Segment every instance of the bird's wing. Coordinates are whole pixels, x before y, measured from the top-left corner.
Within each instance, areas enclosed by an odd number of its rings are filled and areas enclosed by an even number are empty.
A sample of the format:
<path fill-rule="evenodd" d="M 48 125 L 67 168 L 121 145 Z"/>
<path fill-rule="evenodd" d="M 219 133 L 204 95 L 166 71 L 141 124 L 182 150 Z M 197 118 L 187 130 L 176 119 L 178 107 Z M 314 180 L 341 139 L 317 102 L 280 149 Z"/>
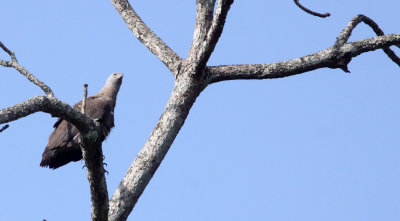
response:
<path fill-rule="evenodd" d="M 42 158 L 41 166 L 48 166 L 52 168 L 56 168 L 65 164 L 71 161 L 76 161 L 82 159 L 80 148 L 78 143 L 79 131 L 75 126 L 67 121 L 62 119 L 58 119 L 54 126 L 54 131 L 50 134 L 47 145 L 42 155 L 43 159 Z M 109 114 L 113 111 L 107 101 L 100 96 L 92 96 L 87 98 L 86 105 L 86 114 L 90 117 L 96 119 L 100 118 L 105 121 L 105 125 L 110 128 L 114 126 L 113 119 L 113 114 Z M 80 111 L 82 102 L 79 102 L 73 106 L 75 109 Z M 105 136 L 109 133 L 109 129 L 105 135 Z M 52 165 L 53 161 L 56 165 Z"/>
<path fill-rule="evenodd" d="M 79 135 L 79 130 L 72 124 L 65 120 L 59 118 L 54 125 L 54 130 L 49 137 L 48 144 L 45 150 L 50 149 L 64 147 L 72 146 L 76 145 L 76 140 L 78 133 Z M 104 110 L 102 103 L 102 98 L 98 96 L 92 96 L 87 98 L 86 105 L 86 114 L 90 117 L 95 119 L 103 117 L 105 115 Z M 74 105 L 74 108 L 80 112 L 82 100 L 81 101 Z"/>

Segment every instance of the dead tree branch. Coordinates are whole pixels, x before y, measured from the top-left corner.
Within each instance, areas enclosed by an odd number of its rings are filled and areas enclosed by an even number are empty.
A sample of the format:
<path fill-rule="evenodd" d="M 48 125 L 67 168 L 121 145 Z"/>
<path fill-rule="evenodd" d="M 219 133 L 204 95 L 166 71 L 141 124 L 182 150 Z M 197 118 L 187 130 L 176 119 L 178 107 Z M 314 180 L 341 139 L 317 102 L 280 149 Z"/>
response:
<path fill-rule="evenodd" d="M 202 1 L 198 0 L 195 30 L 192 45 L 188 57 L 185 61 L 185 68 L 181 70 L 179 76 L 176 75 L 175 86 L 166 107 L 152 133 L 146 142 L 110 200 L 109 220 L 126 220 L 141 195 L 175 139 L 185 120 L 191 107 L 202 90 L 209 84 L 225 80 L 242 79 L 260 79 L 279 78 L 307 72 L 313 70 L 326 67 L 347 70 L 347 64 L 351 59 L 363 53 L 400 44 L 400 34 L 393 34 L 342 44 L 338 47 L 332 47 L 314 54 L 282 62 L 272 64 L 230 65 L 211 67 L 205 66 L 222 32 L 228 11 L 233 1 L 229 0 L 219 0 L 213 18 L 210 22 L 211 6 L 215 5 L 215 1 Z M 199 78 L 192 78 L 193 74 L 199 75 Z"/>
<path fill-rule="evenodd" d="M 69 105 L 54 98 L 50 98 L 43 96 L 36 96 L 22 103 L 0 110 L 0 124 L 10 122 L 40 111 L 48 113 L 54 117 L 58 117 L 67 120 L 76 126 L 83 135 L 83 146 L 87 147 L 84 154 L 85 164 L 87 168 L 89 181 L 91 190 L 92 206 L 92 220 L 107 220 L 108 214 L 108 195 L 104 173 L 101 143 L 104 139 L 102 135 L 102 128 L 99 123 L 83 114 Z"/>
<path fill-rule="evenodd" d="M 82 113 L 63 102 L 55 98 L 50 88 L 19 65 L 13 52 L 0 43 L 0 47 L 11 56 L 11 61 L 0 60 L 0 65 L 15 68 L 32 82 L 41 87 L 47 96 L 40 96 L 34 97 L 22 103 L 0 110 L 0 124 L 10 122 L 37 112 L 42 111 L 69 121 L 79 129 L 82 135 L 82 150 L 90 184 L 92 205 L 92 220 L 126 220 L 141 195 L 164 158 L 184 123 L 192 106 L 200 94 L 209 84 L 221 81 L 239 79 L 261 79 L 280 78 L 303 73 L 320 68 L 339 68 L 348 72 L 347 66 L 351 59 L 363 53 L 383 48 L 391 59 L 398 64 L 399 59 L 389 47 L 395 45 L 400 45 L 400 34 L 385 35 L 373 21 L 366 17 L 361 16 L 354 18 L 339 36 L 334 46 L 314 54 L 286 61 L 268 64 L 227 65 L 210 67 L 206 65 L 222 33 L 227 15 L 233 0 L 219 0 L 214 13 L 215 0 L 197 0 L 197 7 L 196 22 L 192 45 L 184 66 L 181 70 L 183 60 L 156 35 L 141 19 L 132 8 L 127 0 L 111 0 L 114 6 L 135 36 L 155 55 L 162 61 L 175 76 L 175 84 L 173 90 L 160 119 L 121 182 L 109 202 L 108 197 L 101 144 L 103 140 L 101 124 L 85 115 L 85 101 L 82 105 Z M 347 43 L 352 31 L 362 21 L 373 28 L 378 37 Z M 317 16 L 329 16 L 329 12 L 323 15 L 314 12 L 302 6 L 295 0 L 298 6 L 309 13 Z M 82 100 L 86 100 L 86 92 Z"/>
<path fill-rule="evenodd" d="M 0 42 L 0 46 L 4 51 L 10 55 L 12 61 L 8 61 L 0 60 L 0 65 L 4 66 L 5 67 L 10 67 L 14 68 L 27 78 L 30 81 L 41 88 L 45 93 L 48 97 L 54 97 L 54 95 L 51 89 L 44 83 L 38 79 L 32 74 L 22 66 L 19 64 L 14 53 L 5 46 L 4 45 L 4 44 Z"/>
<path fill-rule="evenodd" d="M 331 14 L 328 12 L 323 14 L 316 12 L 313 11 L 305 7 L 299 3 L 299 0 L 294 0 L 294 2 L 299 8 L 308 13 L 315 16 L 325 18 L 325 17 L 329 17 Z"/>
<path fill-rule="evenodd" d="M 197 42 L 197 46 L 194 46 L 195 41 L 193 41 L 192 46 L 193 52 L 191 52 L 188 57 L 188 62 L 193 63 L 193 67 L 195 68 L 194 72 L 199 74 L 199 71 L 204 69 L 222 33 L 225 23 L 227 15 L 231 5 L 233 4 L 233 0 L 219 0 L 216 9 L 215 14 L 212 21 L 210 26 L 207 30 L 205 37 L 201 42 Z M 196 24 L 197 27 L 197 21 Z"/>
<path fill-rule="evenodd" d="M 215 3 L 215 0 L 196 0 L 196 21 L 194 29 L 192 44 L 188 54 L 187 63 L 192 63 L 198 60 L 199 52 L 202 45 L 206 40 L 208 31 L 209 31 L 213 19 L 213 15 Z"/>
<path fill-rule="evenodd" d="M 247 79 L 264 79 L 281 78 L 303 73 L 317 69 L 326 67 L 333 68 L 340 68 L 346 71 L 348 62 L 353 58 L 363 53 L 389 47 L 400 43 L 400 34 L 390 34 L 392 35 L 381 36 L 377 37 L 353 42 L 345 44 L 338 49 L 332 47 L 314 54 L 298 58 L 287 61 L 270 64 L 258 64 L 236 65 L 225 65 L 212 67 L 208 67 L 209 75 L 209 80 L 213 83 L 226 80 Z"/>
<path fill-rule="evenodd" d="M 29 115 L 40 111 L 51 114 L 51 116 L 56 117 L 62 118 L 70 122 L 76 126 L 82 133 L 86 133 L 90 131 L 90 128 L 96 126 L 94 120 L 84 115 L 80 112 L 73 108 L 69 105 L 55 98 L 50 98 L 43 96 L 36 96 L 19 104 L 0 110 L 0 124 L 6 123 L 20 119 Z"/>
<path fill-rule="evenodd" d="M 178 79 L 165 108 L 158 122 L 150 136 L 139 153 L 137 157 L 131 165 L 128 171 L 110 200 L 110 206 L 109 221 L 126 220 L 136 203 L 154 174 L 167 153 L 175 138 L 183 125 L 188 113 L 196 99 L 205 86 L 201 82 L 193 81 L 192 73 L 182 73 Z"/>
<path fill-rule="evenodd" d="M 139 40 L 141 42 L 156 56 L 161 60 L 175 76 L 178 72 L 182 62 L 182 58 L 178 55 L 164 42 L 145 24 L 139 16 L 133 9 L 130 4 L 128 0 L 112 0 L 113 5 L 125 22 L 128 27 Z"/>
<path fill-rule="evenodd" d="M 336 40 L 334 47 L 339 48 L 343 46 L 348 40 L 352 33 L 352 32 L 359 23 L 363 22 L 367 25 L 373 29 L 377 36 L 382 36 L 385 34 L 384 33 L 374 21 L 368 17 L 364 15 L 358 15 L 353 18 L 343 30 L 337 38 L 337 42 Z M 393 62 L 400 66 L 400 59 L 395 53 L 395 52 L 388 47 L 384 48 L 383 49 L 383 50 Z M 400 44 L 395 44 L 396 46 L 400 48 Z"/>
<path fill-rule="evenodd" d="M 0 41 L 0 46 L 6 53 L 10 55 L 11 59 L 11 61 L 17 62 L 16 56 L 15 56 L 14 52 L 13 52 L 10 50 Z"/>
<path fill-rule="evenodd" d="M 81 143 L 82 156 L 84 160 L 86 168 L 88 180 L 90 185 L 91 195 L 91 219 L 97 221 L 104 220 L 104 221 L 108 220 L 109 206 L 109 200 L 108 196 L 107 185 L 105 175 L 105 170 L 103 165 L 102 138 L 96 139 L 93 143 L 93 138 L 88 134 L 83 136 L 82 137 L 82 145 Z M 101 134 L 101 127 L 99 123 L 97 129 Z"/>
<path fill-rule="evenodd" d="M 45 84 L 39 80 L 27 70 L 18 64 L 14 53 L 0 43 L 0 47 L 11 56 L 11 61 L 0 60 L 0 65 L 14 68 L 29 79 L 33 83 L 38 86 L 46 93 L 47 97 L 43 96 L 36 96 L 22 103 L 0 110 L 0 124 L 10 122 L 29 115 L 39 111 L 45 112 L 50 114 L 54 117 L 58 117 L 68 121 L 75 125 L 82 135 L 83 157 L 85 161 L 91 191 L 92 207 L 92 220 L 108 220 L 108 196 L 106 183 L 104 174 L 103 159 L 101 144 L 104 139 L 102 126 L 98 123 L 84 114 L 85 105 L 82 105 L 82 113 L 73 108 L 69 105 L 57 99 L 50 88 Z M 87 90 L 85 90 L 84 100 L 86 100 L 87 94 Z"/>
<path fill-rule="evenodd" d="M 197 71 L 203 69 L 215 46 L 222 32 L 226 16 L 233 0 L 219 0 L 214 19 L 209 18 L 213 11 L 215 1 L 202 1 L 198 0 L 197 7 L 196 26 L 191 49 L 185 63 L 190 67 L 181 70 L 182 74 L 176 76 L 176 81 L 174 89 L 166 106 L 159 120 L 152 133 L 134 161 L 129 168 L 127 173 L 112 197 L 110 204 L 109 220 L 126 220 L 141 195 L 165 156 L 182 126 L 188 114 L 191 107 L 200 93 L 206 86 L 206 81 L 194 81 L 192 75 L 197 74 L 204 75 L 203 71 Z M 200 49 L 205 46 L 208 48 Z"/>

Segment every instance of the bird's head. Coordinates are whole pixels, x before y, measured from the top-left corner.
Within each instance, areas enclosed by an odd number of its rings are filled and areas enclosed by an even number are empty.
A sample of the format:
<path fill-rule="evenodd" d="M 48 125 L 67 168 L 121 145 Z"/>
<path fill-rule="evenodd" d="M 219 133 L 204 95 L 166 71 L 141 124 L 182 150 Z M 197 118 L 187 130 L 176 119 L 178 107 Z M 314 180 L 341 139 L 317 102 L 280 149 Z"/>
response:
<path fill-rule="evenodd" d="M 108 77 L 108 78 L 106 82 L 106 87 L 114 88 L 118 88 L 119 90 L 119 88 L 122 83 L 122 80 L 124 75 L 125 74 L 116 72 L 112 74 Z"/>

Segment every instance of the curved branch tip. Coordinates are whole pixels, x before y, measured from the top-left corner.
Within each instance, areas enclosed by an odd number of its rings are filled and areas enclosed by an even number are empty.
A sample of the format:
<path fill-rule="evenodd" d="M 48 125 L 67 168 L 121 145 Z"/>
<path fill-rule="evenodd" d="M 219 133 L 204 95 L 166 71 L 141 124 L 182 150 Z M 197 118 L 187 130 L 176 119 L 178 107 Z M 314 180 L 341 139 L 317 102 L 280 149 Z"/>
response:
<path fill-rule="evenodd" d="M 377 36 L 383 36 L 384 34 L 383 30 L 379 28 L 378 24 L 375 22 L 370 18 L 364 15 L 360 14 L 351 19 L 351 20 L 338 36 L 336 41 L 333 47 L 335 48 L 339 48 L 343 46 L 347 42 L 351 35 L 353 30 L 362 22 L 371 27 Z M 386 48 L 382 48 L 382 49 L 388 56 L 391 60 L 399 66 L 400 66 L 400 58 L 396 55 L 394 51 L 388 47 L 384 47 Z M 393 45 L 396 46 L 400 48 L 398 44 Z"/>
<path fill-rule="evenodd" d="M 18 62 L 14 53 L 10 50 L 0 41 L 0 48 L 2 48 L 6 53 L 10 55 L 12 61 L 8 61 L 0 60 L 0 65 L 6 67 L 11 67 L 15 69 L 23 75 L 30 81 L 42 89 L 49 98 L 53 98 L 54 94 L 50 88 L 44 83 L 37 78 L 26 69 L 18 63 Z"/>
<path fill-rule="evenodd" d="M 12 63 L 13 62 L 17 62 L 17 60 L 15 56 L 14 52 L 13 52 L 10 50 L 0 41 L 0 46 L 6 53 L 10 55 Z"/>
<path fill-rule="evenodd" d="M 7 129 L 9 126 L 7 123 L 6 125 L 5 125 L 0 129 L 0 133 Z"/>
<path fill-rule="evenodd" d="M 323 14 L 316 12 L 313 11 L 305 7 L 299 3 L 299 0 L 294 0 L 294 3 L 301 9 L 307 13 L 308 13 L 315 16 L 323 18 L 328 17 L 331 15 L 329 12 L 327 12 Z"/>

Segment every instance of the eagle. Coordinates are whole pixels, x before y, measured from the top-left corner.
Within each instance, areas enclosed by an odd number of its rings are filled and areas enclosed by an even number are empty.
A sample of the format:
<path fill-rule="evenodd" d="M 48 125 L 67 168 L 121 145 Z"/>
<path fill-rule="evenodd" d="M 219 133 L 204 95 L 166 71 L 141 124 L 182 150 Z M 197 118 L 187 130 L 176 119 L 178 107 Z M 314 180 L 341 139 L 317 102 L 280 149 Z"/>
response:
<path fill-rule="evenodd" d="M 78 161 L 82 159 L 82 153 L 78 141 L 80 134 L 79 130 L 74 125 L 63 119 L 59 118 L 54 125 L 54 131 L 50 134 L 47 145 L 42 155 L 42 160 L 40 164 L 41 167 L 48 167 L 52 169 L 56 169 L 72 161 Z M 108 78 L 103 88 L 96 94 L 87 98 L 86 101 L 86 115 L 94 119 L 98 119 L 105 129 L 105 137 L 109 134 L 111 129 L 114 127 L 114 109 L 116 105 L 116 101 L 119 90 L 122 83 L 123 75 L 122 73 L 113 73 Z M 81 110 L 82 101 L 81 101 L 74 105 L 74 108 L 79 111 Z"/>

